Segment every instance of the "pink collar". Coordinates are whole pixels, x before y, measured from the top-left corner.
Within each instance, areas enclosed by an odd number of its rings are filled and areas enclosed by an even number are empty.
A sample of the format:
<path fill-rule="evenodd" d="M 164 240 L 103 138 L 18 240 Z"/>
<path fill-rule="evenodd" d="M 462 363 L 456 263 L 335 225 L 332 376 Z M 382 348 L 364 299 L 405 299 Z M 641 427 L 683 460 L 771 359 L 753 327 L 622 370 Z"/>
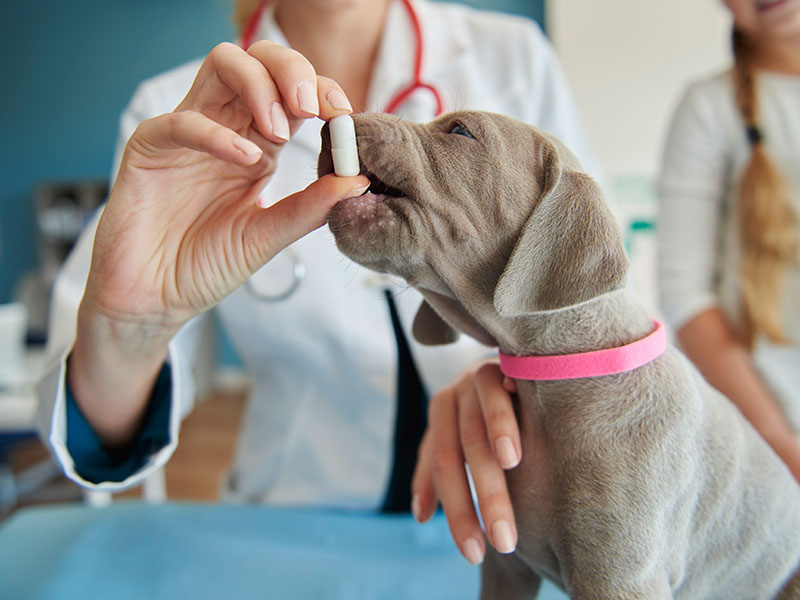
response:
<path fill-rule="evenodd" d="M 508 377 L 525 380 L 560 380 L 593 377 L 622 373 L 636 369 L 659 357 L 667 348 L 667 338 L 664 326 L 661 322 L 654 320 L 655 330 L 645 338 L 621 347 L 575 354 L 546 356 L 509 356 L 499 351 L 501 371 Z"/>

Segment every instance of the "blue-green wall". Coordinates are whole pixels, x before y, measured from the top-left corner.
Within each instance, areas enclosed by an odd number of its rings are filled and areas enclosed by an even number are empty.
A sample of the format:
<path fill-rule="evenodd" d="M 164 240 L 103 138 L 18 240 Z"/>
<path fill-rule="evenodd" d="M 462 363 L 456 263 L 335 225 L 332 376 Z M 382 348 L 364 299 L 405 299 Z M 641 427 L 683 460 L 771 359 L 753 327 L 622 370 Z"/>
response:
<path fill-rule="evenodd" d="M 108 177 L 120 113 L 140 80 L 205 53 L 219 41 L 233 38 L 229 0 L 31 0 L 26 2 L 5 0 L 0 13 L 0 78 L 3 90 L 0 100 L 0 303 L 9 300 L 20 276 L 37 265 L 33 203 L 34 188 L 41 181 Z M 464 0 L 468 4 L 524 14 L 542 20 L 544 0 Z"/>
<path fill-rule="evenodd" d="M 0 289 L 0 301 L 8 300 L 20 275 L 37 264 L 32 196 L 37 183 L 43 180 L 108 177 L 120 113 L 140 80 L 206 52 L 214 43 L 232 36 L 228 0 L 38 0 L 31 2 L 4 2 L 0 24 L 0 70 L 3 92 L 0 101 Z"/>

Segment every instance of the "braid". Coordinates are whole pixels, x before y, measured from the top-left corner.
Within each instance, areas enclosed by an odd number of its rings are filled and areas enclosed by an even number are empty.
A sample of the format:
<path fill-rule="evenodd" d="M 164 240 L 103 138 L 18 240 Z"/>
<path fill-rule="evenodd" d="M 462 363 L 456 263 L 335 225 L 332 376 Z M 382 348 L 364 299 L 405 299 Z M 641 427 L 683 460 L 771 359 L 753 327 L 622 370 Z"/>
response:
<path fill-rule="evenodd" d="M 250 19 L 253 13 L 259 5 L 259 0 L 234 0 L 234 7 L 233 20 L 239 34 L 242 34 Z"/>
<path fill-rule="evenodd" d="M 734 79 L 737 102 L 751 146 L 751 158 L 741 177 L 738 204 L 739 230 L 742 253 L 741 263 L 742 323 L 740 335 L 748 347 L 752 348 L 756 335 L 761 333 L 775 343 L 789 343 L 780 320 L 780 301 L 782 277 L 786 264 L 798 260 L 797 220 L 790 205 L 786 187 L 782 177 L 767 154 L 757 120 L 757 95 L 752 43 L 739 31 L 734 29 L 732 39 L 735 62 Z"/>

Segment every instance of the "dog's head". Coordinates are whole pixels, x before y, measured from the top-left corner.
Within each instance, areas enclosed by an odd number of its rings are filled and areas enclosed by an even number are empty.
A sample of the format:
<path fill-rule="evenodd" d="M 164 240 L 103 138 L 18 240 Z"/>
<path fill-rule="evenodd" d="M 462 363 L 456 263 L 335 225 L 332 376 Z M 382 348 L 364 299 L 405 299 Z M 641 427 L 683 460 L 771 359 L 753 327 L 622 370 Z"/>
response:
<path fill-rule="evenodd" d="M 558 140 L 526 124 L 501 115 L 471 111 L 452 113 L 426 124 L 416 124 L 383 114 L 354 115 L 362 173 L 373 182 L 365 195 L 337 203 L 327 220 L 341 251 L 355 261 L 374 270 L 401 275 L 427 298 L 415 321 L 414 334 L 421 342 L 433 344 L 453 341 L 456 335 L 441 320 L 485 343 L 497 344 L 491 328 L 500 319 L 575 305 L 622 286 L 627 266 L 619 231 L 596 183 L 582 171 L 576 158 Z M 318 168 L 320 176 L 333 171 L 329 132 L 325 126 Z"/>

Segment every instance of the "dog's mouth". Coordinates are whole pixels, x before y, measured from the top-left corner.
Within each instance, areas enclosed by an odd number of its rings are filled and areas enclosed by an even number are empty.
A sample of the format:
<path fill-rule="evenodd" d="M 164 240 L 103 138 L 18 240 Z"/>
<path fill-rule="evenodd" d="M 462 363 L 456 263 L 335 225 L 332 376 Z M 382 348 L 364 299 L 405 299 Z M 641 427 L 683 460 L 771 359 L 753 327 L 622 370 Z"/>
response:
<path fill-rule="evenodd" d="M 379 178 L 365 167 L 362 161 L 361 173 L 369 179 L 370 185 L 366 193 L 374 195 L 378 199 L 384 199 L 393 198 L 397 199 L 402 198 L 409 198 L 408 194 L 397 188 L 386 183 Z"/>
<path fill-rule="evenodd" d="M 403 183 L 398 187 L 399 173 L 403 166 L 393 154 L 388 154 L 385 145 L 370 143 L 369 136 L 359 136 L 359 173 L 369 179 L 368 190 L 359 196 L 341 200 L 332 209 L 328 216 L 327 222 L 339 248 L 343 253 L 364 266 L 383 272 L 397 272 L 393 265 L 409 250 L 408 238 L 413 228 L 410 224 L 416 209 L 415 195 L 413 191 L 413 182 Z M 324 126 L 317 173 L 320 177 L 334 172 L 329 135 Z"/>
<path fill-rule="evenodd" d="M 360 155 L 360 174 L 369 178 L 370 186 L 361 196 L 340 200 L 329 215 L 328 222 L 333 228 L 334 232 L 346 235 L 345 230 L 356 237 L 373 235 L 384 236 L 406 220 L 410 195 L 398 188 L 387 183 L 366 167 Z"/>
<path fill-rule="evenodd" d="M 411 199 L 411 194 L 385 181 L 391 179 L 391 174 L 385 173 L 380 169 L 382 175 L 378 175 L 370 165 L 369 156 L 365 156 L 369 148 L 360 144 L 358 150 L 360 169 L 360 174 L 366 176 L 370 182 L 370 186 L 363 196 L 373 200 Z M 327 122 L 322 128 L 322 147 L 318 162 L 318 177 L 334 172 L 332 155 L 330 148 L 330 136 Z"/>
<path fill-rule="evenodd" d="M 363 240 L 370 238 L 384 238 L 392 231 L 396 232 L 398 225 L 406 220 L 408 209 L 409 195 L 400 189 L 387 183 L 363 165 L 362 161 L 360 173 L 369 179 L 370 184 L 366 192 L 357 197 L 345 199 L 337 203 L 329 215 L 328 222 L 337 236 L 351 237 Z"/>

